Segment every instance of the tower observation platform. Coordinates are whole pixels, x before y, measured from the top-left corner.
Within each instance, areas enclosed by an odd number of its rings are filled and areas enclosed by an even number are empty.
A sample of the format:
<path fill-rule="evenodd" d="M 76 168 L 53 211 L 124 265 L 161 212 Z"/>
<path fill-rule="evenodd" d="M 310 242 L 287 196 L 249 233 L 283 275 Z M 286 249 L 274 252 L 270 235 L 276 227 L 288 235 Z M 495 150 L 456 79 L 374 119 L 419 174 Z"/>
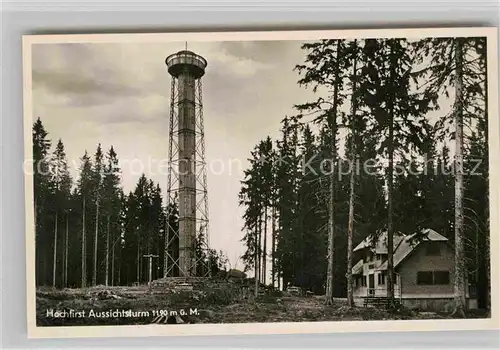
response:
<path fill-rule="evenodd" d="M 188 73 L 192 78 L 196 79 L 200 79 L 205 73 L 205 69 L 207 66 L 207 62 L 202 56 L 198 55 L 191 51 L 183 50 L 168 56 L 165 61 L 168 68 L 168 72 L 174 77 L 178 78 L 182 74 Z"/>

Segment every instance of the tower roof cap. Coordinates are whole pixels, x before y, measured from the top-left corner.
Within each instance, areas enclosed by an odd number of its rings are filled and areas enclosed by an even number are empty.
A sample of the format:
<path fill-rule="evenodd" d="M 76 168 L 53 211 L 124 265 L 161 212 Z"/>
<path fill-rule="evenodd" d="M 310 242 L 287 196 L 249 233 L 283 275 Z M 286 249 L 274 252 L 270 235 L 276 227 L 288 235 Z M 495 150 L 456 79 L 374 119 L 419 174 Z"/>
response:
<path fill-rule="evenodd" d="M 181 73 L 186 72 L 192 76 L 197 79 L 201 78 L 204 74 L 207 63 L 206 59 L 199 55 L 191 51 L 187 50 L 182 50 L 170 55 L 166 58 L 165 62 L 168 67 L 168 70 L 171 75 L 177 78 Z"/>

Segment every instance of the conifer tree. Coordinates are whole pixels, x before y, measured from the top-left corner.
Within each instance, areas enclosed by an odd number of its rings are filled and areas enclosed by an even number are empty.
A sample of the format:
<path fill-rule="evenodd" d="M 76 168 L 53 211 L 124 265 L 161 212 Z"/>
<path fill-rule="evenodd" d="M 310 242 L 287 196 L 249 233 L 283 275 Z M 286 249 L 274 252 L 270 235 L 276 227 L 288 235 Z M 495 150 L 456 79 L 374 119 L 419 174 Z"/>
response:
<path fill-rule="evenodd" d="M 66 251 L 58 247 L 60 231 L 60 222 L 69 211 L 69 200 L 71 192 L 72 181 L 69 172 L 64 146 L 61 139 L 59 139 L 54 152 L 51 164 L 52 169 L 53 199 L 52 203 L 54 212 L 54 233 L 53 256 L 53 266 L 52 283 L 53 287 L 56 287 L 58 272 L 57 266 L 58 266 L 59 248 L 62 252 Z M 66 273 L 64 270 L 58 275 L 62 276 Z M 64 268 L 66 264 L 62 264 Z"/>
<path fill-rule="evenodd" d="M 49 157 L 50 155 L 51 141 L 48 137 L 48 133 L 39 117 L 33 124 L 32 132 L 33 142 L 33 157 L 34 201 L 35 234 L 36 246 L 36 281 L 37 285 L 42 285 L 48 283 L 49 279 L 50 258 L 49 243 L 50 239 L 49 228 L 48 212 L 50 200 L 50 194 L 51 182 Z"/>
<path fill-rule="evenodd" d="M 88 206 L 91 202 L 91 198 L 93 198 L 92 187 L 92 162 L 86 150 L 81 159 L 80 171 L 77 187 L 77 193 L 79 197 L 81 216 L 81 287 L 83 288 L 87 287 L 88 275 L 89 270 L 87 269 L 88 263 L 88 248 L 89 242 L 87 238 L 89 223 Z"/>
<path fill-rule="evenodd" d="M 98 255 L 100 228 L 101 205 L 102 197 L 102 187 L 104 166 L 103 161 L 104 156 L 102 150 L 101 145 L 99 144 L 96 151 L 94 156 L 93 169 L 93 194 L 95 202 L 96 211 L 95 212 L 95 229 L 93 255 L 93 262 L 92 285 L 95 286 L 97 285 L 98 272 Z"/>
<path fill-rule="evenodd" d="M 305 76 L 298 83 L 305 86 L 312 85 L 314 93 L 320 88 L 326 88 L 333 93 L 326 98 L 320 96 L 317 101 L 296 106 L 301 111 L 307 111 L 320 114 L 316 119 L 328 123 L 331 135 L 330 169 L 328 207 L 329 216 L 328 233 L 327 267 L 325 304 L 333 304 L 335 246 L 336 230 L 335 213 L 336 202 L 335 193 L 337 192 L 335 180 L 338 149 L 337 143 L 338 119 L 341 115 L 340 110 L 344 99 L 343 86 L 344 73 L 347 66 L 345 43 L 341 40 L 336 40 L 325 40 L 315 43 L 303 44 L 302 49 L 309 50 L 304 65 L 299 65 L 295 68 Z"/>
<path fill-rule="evenodd" d="M 117 155 L 113 147 L 111 147 L 106 155 L 106 163 L 104 167 L 103 181 L 102 185 L 103 199 L 102 203 L 106 218 L 106 237 L 105 242 L 106 246 L 105 253 L 105 285 L 113 284 L 113 280 L 111 276 L 113 273 L 115 245 L 115 241 L 119 237 L 120 231 L 120 210 L 121 205 L 120 201 L 121 197 L 120 172 Z"/>
<path fill-rule="evenodd" d="M 366 39 L 363 52 L 366 62 L 364 72 L 366 76 L 364 102 L 374 117 L 369 125 L 369 131 L 379 136 L 378 152 L 380 156 L 387 160 L 386 174 L 387 192 L 387 247 L 388 251 L 387 276 L 387 292 L 390 306 L 394 308 L 394 272 L 393 268 L 394 232 L 398 231 L 398 223 L 394 221 L 393 197 L 394 193 L 394 167 L 395 157 L 402 158 L 413 152 L 421 152 L 424 138 L 429 129 L 425 115 L 433 107 L 434 95 L 413 93 L 411 87 L 411 78 L 414 60 L 409 43 L 403 39 Z"/>
<path fill-rule="evenodd" d="M 484 38 L 430 38 L 421 40 L 417 44 L 419 61 L 424 67 L 416 73 L 424 82 L 418 87 L 427 93 L 437 95 L 441 93 L 448 97 L 452 96 L 453 103 L 450 111 L 442 116 L 434 126 L 438 133 L 438 140 L 447 143 L 454 138 L 454 157 L 455 202 L 454 204 L 455 218 L 454 222 L 455 272 L 454 286 L 455 290 L 455 309 L 454 314 L 464 318 L 467 307 L 466 295 L 468 286 L 467 277 L 467 260 L 465 243 L 467 230 L 465 230 L 465 211 L 469 209 L 464 204 L 465 185 L 464 180 L 464 151 L 467 146 L 469 136 L 464 131 L 487 124 L 487 112 L 486 76 L 485 43 Z M 486 204 L 481 212 L 487 212 Z"/>

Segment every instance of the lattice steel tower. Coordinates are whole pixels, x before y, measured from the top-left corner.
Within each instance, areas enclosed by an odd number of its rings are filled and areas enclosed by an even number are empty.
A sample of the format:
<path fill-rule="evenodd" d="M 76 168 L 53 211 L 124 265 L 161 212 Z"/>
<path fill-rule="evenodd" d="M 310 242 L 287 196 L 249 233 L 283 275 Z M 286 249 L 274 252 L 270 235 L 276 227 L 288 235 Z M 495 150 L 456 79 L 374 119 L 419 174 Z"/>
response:
<path fill-rule="evenodd" d="M 165 245 L 164 277 L 203 277 L 211 275 L 208 256 L 208 204 L 203 112 L 202 87 L 202 79 L 208 62 L 202 57 L 188 50 L 183 50 L 167 57 L 165 61 L 171 76 L 171 97 L 169 131 L 169 147 L 167 195 L 167 209 L 173 203 L 177 203 L 178 211 L 178 223 L 168 222 L 166 226 Z"/>

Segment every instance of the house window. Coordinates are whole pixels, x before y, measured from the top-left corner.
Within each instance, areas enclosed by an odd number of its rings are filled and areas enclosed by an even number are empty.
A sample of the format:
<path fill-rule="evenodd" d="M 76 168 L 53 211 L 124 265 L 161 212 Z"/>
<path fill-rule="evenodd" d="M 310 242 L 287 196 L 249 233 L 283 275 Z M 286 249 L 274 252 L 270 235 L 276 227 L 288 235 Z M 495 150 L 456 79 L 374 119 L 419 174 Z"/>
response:
<path fill-rule="evenodd" d="M 378 285 L 385 285 L 385 274 L 383 273 L 379 273 L 378 276 Z"/>
<path fill-rule="evenodd" d="M 365 276 L 363 276 L 362 281 L 362 286 L 365 287 L 367 286 L 367 277 Z"/>
<path fill-rule="evenodd" d="M 450 283 L 450 279 L 449 272 L 447 271 L 435 271 L 434 274 L 434 284 L 439 285 L 446 285 Z"/>
<path fill-rule="evenodd" d="M 440 246 L 437 244 L 433 244 L 431 243 L 427 245 L 426 250 L 426 255 L 429 256 L 439 256 L 440 254 Z"/>
<path fill-rule="evenodd" d="M 417 284 L 420 285 L 446 285 L 450 283 L 450 279 L 449 272 L 447 271 L 420 271 L 418 272 L 417 273 Z"/>
<path fill-rule="evenodd" d="M 420 285 L 432 285 L 433 283 L 433 272 L 431 271 L 418 271 L 417 274 L 417 284 Z"/>

